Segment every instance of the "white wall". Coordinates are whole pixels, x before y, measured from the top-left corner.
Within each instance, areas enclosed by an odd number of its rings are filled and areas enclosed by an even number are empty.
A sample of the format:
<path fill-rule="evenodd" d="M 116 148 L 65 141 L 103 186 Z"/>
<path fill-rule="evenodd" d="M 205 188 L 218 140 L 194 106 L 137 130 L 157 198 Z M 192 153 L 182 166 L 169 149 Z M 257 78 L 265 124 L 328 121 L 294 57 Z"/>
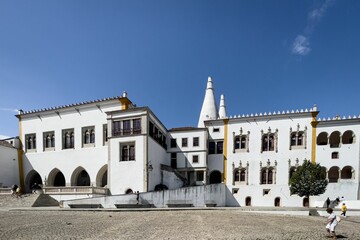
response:
<path fill-rule="evenodd" d="M 274 199 L 280 196 L 280 206 L 302 206 L 302 198 L 290 196 L 288 183 L 289 177 L 289 159 L 290 161 L 290 166 L 295 166 L 296 162 L 301 165 L 304 159 L 310 160 L 311 156 L 311 119 L 312 121 L 311 113 L 303 113 L 299 114 L 286 114 L 278 116 L 267 116 L 248 118 L 230 119 L 228 125 L 228 142 L 227 146 L 223 146 L 227 148 L 227 169 L 226 183 L 231 194 L 235 190 L 239 191 L 231 197 L 227 204 L 245 206 L 245 197 L 251 197 L 252 201 L 252 206 L 274 206 Z M 269 127 L 272 134 L 277 131 L 277 152 L 275 147 L 274 151 L 261 151 L 262 145 L 262 137 L 261 130 L 267 134 Z M 290 149 L 290 127 L 294 133 L 299 125 L 299 131 L 306 131 L 306 142 L 305 147 L 295 148 Z M 235 136 L 240 134 L 240 129 L 242 129 L 242 135 L 249 135 L 249 151 L 237 151 L 233 152 L 233 141 Z M 260 184 L 260 177 L 261 167 L 268 167 L 269 160 L 269 166 L 274 168 L 276 172 L 275 177 L 275 182 L 272 184 Z M 237 182 L 233 184 L 233 163 L 235 168 L 240 167 L 240 160 L 243 168 L 248 166 L 248 185 L 243 182 Z M 209 169 L 223 172 L 224 157 L 223 154 L 209 154 Z M 225 128 L 220 127 L 220 132 L 213 132 L 212 128 L 217 128 L 222 124 L 219 119 L 215 124 L 209 125 L 209 129 L 210 139 L 225 139 Z M 270 189 L 269 194 L 264 195 L 264 189 Z"/>
<path fill-rule="evenodd" d="M 15 184 L 19 185 L 19 175 L 18 158 L 18 154 L 17 149 L 0 145 L 0 187 L 9 187 Z"/>
<path fill-rule="evenodd" d="M 103 124 L 107 124 L 107 111 L 119 110 L 122 104 L 117 100 L 112 101 L 99 102 L 96 104 L 87 104 L 76 107 L 71 107 L 58 110 L 59 115 L 54 111 L 46 111 L 33 114 L 26 114 L 21 116 L 21 129 L 22 135 L 20 136 L 23 142 L 24 152 L 23 160 L 25 182 L 28 178 L 29 172 L 33 170 L 39 173 L 43 181 L 48 180 L 50 172 L 54 169 L 58 169 L 63 173 L 67 185 L 71 185 L 71 177 L 75 169 L 81 167 L 85 169 L 90 176 L 91 184 L 96 185 L 96 177 L 100 169 L 108 163 L 108 146 L 103 144 Z M 82 127 L 95 126 L 95 145 L 90 147 L 83 147 Z M 74 129 L 75 139 L 75 144 L 74 149 L 63 149 L 62 142 L 62 129 Z M 51 151 L 44 151 L 43 136 L 43 132 L 55 131 L 55 149 Z M 32 151 L 26 151 L 25 144 L 25 134 L 36 134 L 36 150 Z M 25 185 L 29 184 L 26 181 Z"/>
<path fill-rule="evenodd" d="M 159 144 L 150 137 L 148 137 L 148 166 L 152 165 L 152 170 L 148 170 L 149 183 L 148 187 L 148 191 L 153 191 L 156 185 L 161 184 L 161 164 L 167 165 L 168 163 L 168 155 L 165 149 Z"/>
<path fill-rule="evenodd" d="M 328 196 L 332 199 L 343 196 L 349 200 L 359 200 L 359 181 L 360 167 L 359 163 L 360 155 L 359 157 L 360 149 L 360 123 L 356 120 L 335 120 L 337 121 L 321 122 L 320 123 L 317 129 L 317 136 L 323 132 L 327 132 L 329 138 L 331 133 L 338 131 L 340 132 L 341 136 L 345 131 L 350 130 L 355 134 L 355 141 L 351 144 L 344 144 L 340 143 L 340 146 L 335 148 L 331 148 L 329 143 L 326 145 L 316 145 L 316 161 L 326 168 L 328 172 L 331 167 L 338 167 L 342 169 L 346 166 L 351 166 L 354 171 L 354 179 L 339 179 L 337 183 L 329 183 L 326 192 L 318 200 L 325 200 Z M 339 158 L 333 160 L 331 156 L 332 152 L 339 152 Z"/>
<path fill-rule="evenodd" d="M 215 203 L 219 207 L 224 207 L 226 202 L 226 187 L 222 184 L 212 184 L 212 185 L 192 187 L 182 188 L 174 190 L 169 190 L 152 192 L 140 193 L 139 198 L 141 204 L 152 204 L 156 207 L 162 208 L 167 206 L 168 203 L 187 203 L 191 204 L 195 207 L 204 207 L 208 203 Z M 68 207 L 69 204 L 101 204 L 105 208 L 115 208 L 115 204 L 136 204 L 136 194 L 129 194 L 125 195 L 102 197 L 90 199 L 80 199 L 76 200 L 64 201 L 63 207 Z"/>
<path fill-rule="evenodd" d="M 207 167 L 207 131 L 204 129 L 197 129 L 193 130 L 189 130 L 173 131 L 169 132 L 168 141 L 167 140 L 168 150 L 169 153 L 177 153 L 177 168 L 202 168 Z M 193 141 L 194 137 L 199 137 L 199 146 L 193 146 Z M 176 139 L 177 147 L 171 148 L 170 139 Z M 187 147 L 182 147 L 182 138 L 186 138 L 188 142 Z M 198 156 L 198 163 L 193 163 L 193 158 L 194 154 Z"/>
<path fill-rule="evenodd" d="M 147 148 L 145 138 L 146 140 L 146 135 L 140 135 L 136 136 L 133 136 L 113 138 L 110 141 L 110 161 L 109 166 L 110 188 L 111 194 L 124 194 L 130 188 L 133 192 L 138 191 L 143 192 L 146 188 L 146 173 L 144 168 L 146 160 L 146 150 Z M 120 161 L 120 145 L 126 143 L 135 143 L 135 161 Z"/>

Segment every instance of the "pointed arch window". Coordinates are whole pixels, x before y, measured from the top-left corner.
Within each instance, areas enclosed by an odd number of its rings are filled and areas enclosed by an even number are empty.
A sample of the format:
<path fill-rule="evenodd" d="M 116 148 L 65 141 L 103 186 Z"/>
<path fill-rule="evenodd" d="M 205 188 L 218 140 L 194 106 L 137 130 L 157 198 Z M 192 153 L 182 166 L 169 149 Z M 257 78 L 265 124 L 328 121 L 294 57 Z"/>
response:
<path fill-rule="evenodd" d="M 275 165 L 270 166 L 270 160 L 268 160 L 267 165 L 268 166 L 262 167 L 262 162 L 260 162 L 260 184 L 276 184 L 276 169 L 277 163 L 275 159 Z"/>
<path fill-rule="evenodd" d="M 235 132 L 233 132 L 233 153 L 238 152 L 249 151 L 249 137 L 250 133 L 248 130 L 247 134 L 243 134 L 243 132 L 242 128 L 240 128 L 240 132 L 237 136 Z"/>
<path fill-rule="evenodd" d="M 87 127 L 83 127 L 82 130 L 82 140 L 83 138 L 82 146 L 85 147 L 94 147 L 95 145 L 95 126 L 89 126 Z"/>
<path fill-rule="evenodd" d="M 74 129 L 66 129 L 62 131 L 63 145 L 63 149 L 70 149 L 74 148 Z"/>
<path fill-rule="evenodd" d="M 90 143 L 95 143 L 95 131 L 96 130 L 92 129 L 90 135 Z"/>
<path fill-rule="evenodd" d="M 26 143 L 26 151 L 27 151 L 31 152 L 36 150 L 36 134 L 34 133 L 32 134 L 27 134 L 25 135 Z"/>
<path fill-rule="evenodd" d="M 262 140 L 261 148 L 261 152 L 266 151 L 278 151 L 277 142 L 278 144 L 278 129 L 275 130 L 275 132 L 271 132 L 271 130 L 269 127 L 268 130 L 265 134 L 263 130 L 261 130 Z"/>
<path fill-rule="evenodd" d="M 249 164 L 247 162 L 244 167 L 241 162 L 241 160 L 239 166 L 240 167 L 235 168 L 235 166 L 233 163 L 233 185 L 240 184 L 248 184 L 248 168 Z"/>
<path fill-rule="evenodd" d="M 295 131 L 294 132 L 292 128 L 290 128 L 290 146 L 289 148 L 290 150 L 295 149 L 306 149 L 306 140 L 307 132 L 307 128 L 305 125 L 303 132 L 301 129 L 300 131 L 300 126 L 298 123 Z"/>
<path fill-rule="evenodd" d="M 86 130 L 84 136 L 84 144 L 89 144 L 90 142 L 90 135 L 89 130 Z"/>
<path fill-rule="evenodd" d="M 46 132 L 43 134 L 44 150 L 45 151 L 54 150 L 55 144 L 55 136 L 54 131 L 50 131 L 52 132 Z"/>

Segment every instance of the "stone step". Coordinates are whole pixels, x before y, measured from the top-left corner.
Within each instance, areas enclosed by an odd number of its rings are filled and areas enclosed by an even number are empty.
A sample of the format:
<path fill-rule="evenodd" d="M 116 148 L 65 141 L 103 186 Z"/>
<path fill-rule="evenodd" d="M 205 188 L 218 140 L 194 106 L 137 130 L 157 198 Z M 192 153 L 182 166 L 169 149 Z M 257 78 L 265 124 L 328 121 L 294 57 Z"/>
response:
<path fill-rule="evenodd" d="M 59 206 L 59 205 L 58 201 L 57 201 L 48 195 L 44 194 L 24 194 L 17 198 L 15 196 L 7 195 L 0 195 L 0 207 L 40 207 L 55 206 Z"/>
<path fill-rule="evenodd" d="M 0 195 L 0 207 L 31 207 L 35 201 L 37 199 L 38 195 L 32 194 L 24 194 L 19 197 L 18 198 L 14 196 L 10 195 Z"/>
<path fill-rule="evenodd" d="M 152 204 L 114 204 L 116 208 L 154 208 L 154 205 Z"/>

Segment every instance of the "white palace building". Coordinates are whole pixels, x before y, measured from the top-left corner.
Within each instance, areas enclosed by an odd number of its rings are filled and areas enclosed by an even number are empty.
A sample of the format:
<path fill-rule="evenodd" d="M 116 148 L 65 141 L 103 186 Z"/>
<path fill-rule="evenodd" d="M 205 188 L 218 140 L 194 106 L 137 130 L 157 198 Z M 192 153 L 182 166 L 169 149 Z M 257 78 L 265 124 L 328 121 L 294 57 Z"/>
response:
<path fill-rule="evenodd" d="M 106 195 L 117 195 L 138 192 L 149 192 L 165 189 L 179 189 L 185 186 L 200 186 L 224 182 L 227 194 L 225 206 L 309 206 L 309 200 L 289 193 L 289 179 L 299 165 L 306 160 L 322 164 L 329 182 L 326 192 L 320 196 L 311 197 L 318 201 L 323 201 L 328 197 L 334 199 L 339 196 L 343 196 L 348 200 L 359 200 L 360 118 L 355 116 L 346 118 L 318 119 L 318 110 L 316 106 L 304 110 L 271 112 L 247 115 L 228 116 L 226 112 L 225 99 L 221 94 L 219 109 L 216 104 L 212 79 L 209 77 L 197 128 L 190 127 L 167 129 L 149 107 L 138 107 L 129 100 L 125 91 L 122 96 L 32 111 L 22 111 L 16 116 L 19 120 L 20 138 L 22 145 L 18 159 L 20 183 L 27 192 L 35 181 L 49 189 L 71 189 L 71 187 L 91 186 L 99 191 L 106 190 Z"/>

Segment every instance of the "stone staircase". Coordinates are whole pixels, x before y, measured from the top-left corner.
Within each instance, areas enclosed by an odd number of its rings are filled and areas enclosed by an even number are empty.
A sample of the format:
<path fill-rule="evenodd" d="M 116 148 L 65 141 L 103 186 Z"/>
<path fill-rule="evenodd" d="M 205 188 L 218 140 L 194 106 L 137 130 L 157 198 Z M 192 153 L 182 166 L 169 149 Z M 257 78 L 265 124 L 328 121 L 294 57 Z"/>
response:
<path fill-rule="evenodd" d="M 178 170 L 166 165 L 161 164 L 161 170 L 171 172 L 173 172 L 177 178 L 178 177 L 183 183 L 183 186 L 187 186 L 187 182 L 188 182 L 187 180 Z"/>
<path fill-rule="evenodd" d="M 29 207 L 40 207 L 55 206 L 59 206 L 59 205 L 58 201 L 57 201 L 48 195 L 44 194 L 23 194 L 21 197 L 17 198 L 13 196 L 9 195 L 0 195 L 0 208 Z"/>

